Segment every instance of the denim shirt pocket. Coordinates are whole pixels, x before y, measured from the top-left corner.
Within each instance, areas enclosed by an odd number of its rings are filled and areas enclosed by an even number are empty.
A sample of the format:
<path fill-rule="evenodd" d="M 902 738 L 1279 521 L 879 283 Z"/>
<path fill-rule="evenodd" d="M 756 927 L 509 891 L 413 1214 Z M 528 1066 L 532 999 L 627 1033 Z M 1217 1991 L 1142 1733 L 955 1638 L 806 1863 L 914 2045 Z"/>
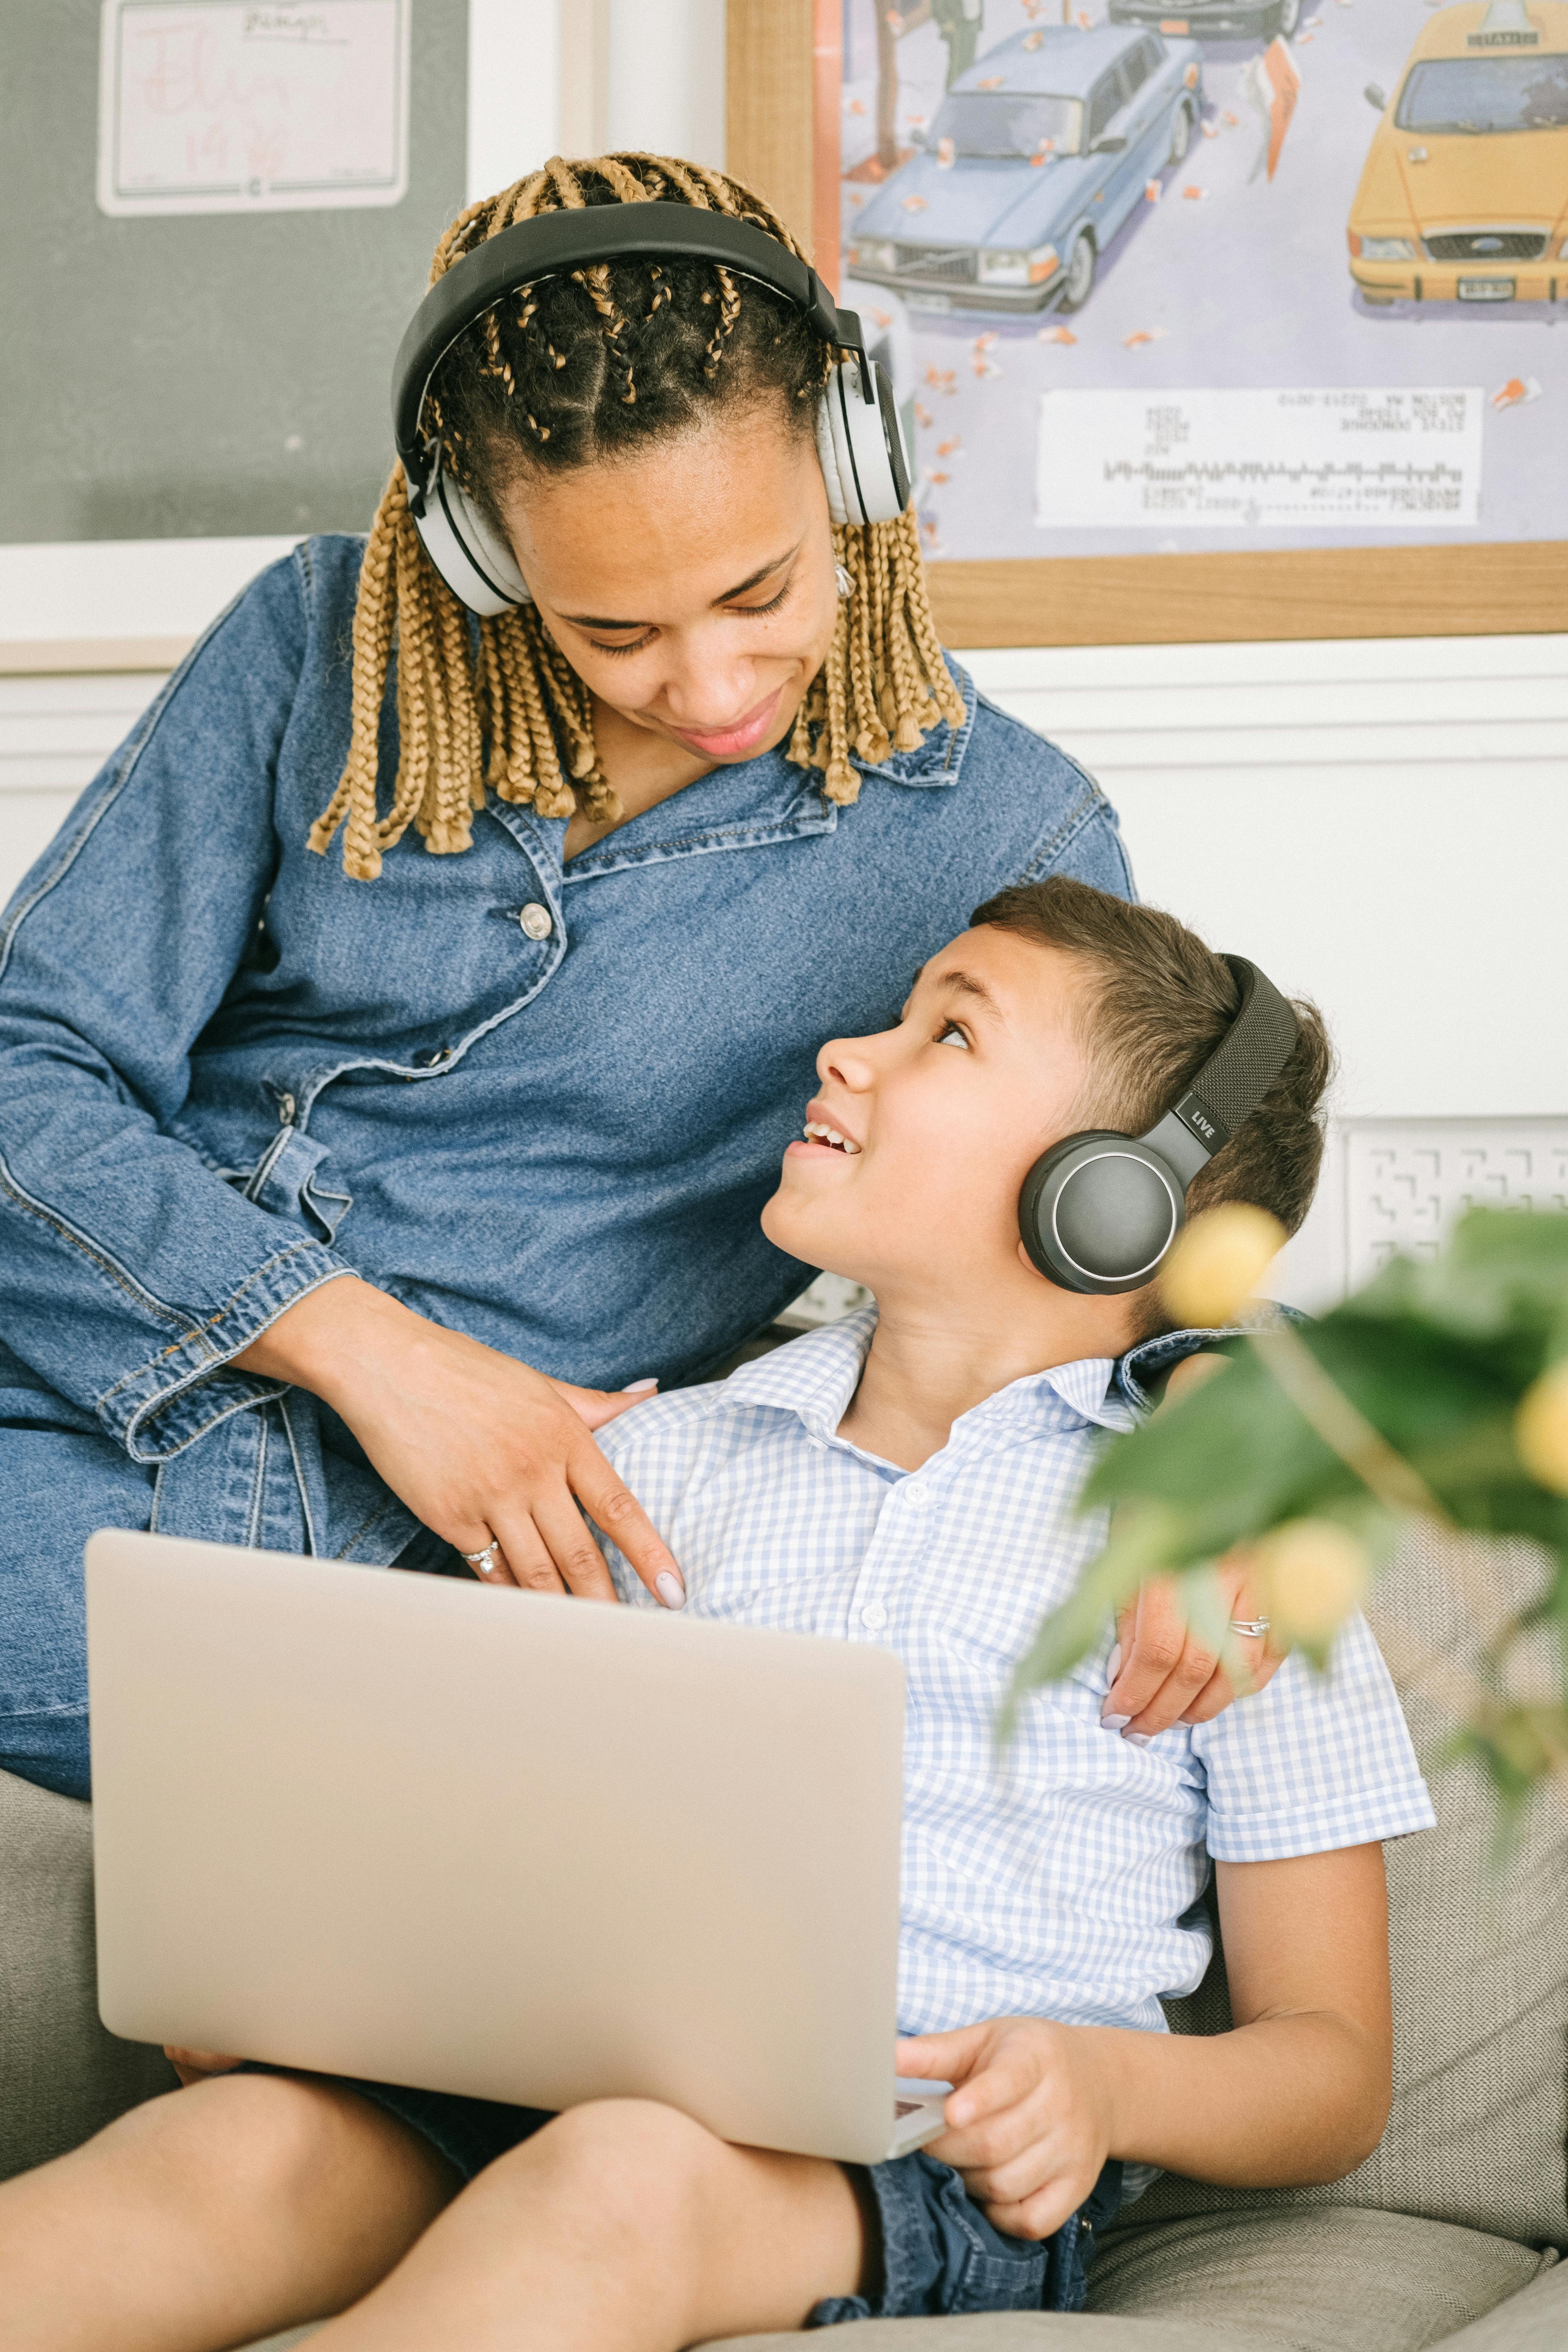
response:
<path fill-rule="evenodd" d="M 352 1196 L 317 1184 L 316 1172 L 331 1150 L 291 1124 L 282 1128 L 242 1187 L 243 1196 L 268 1213 L 288 1217 L 308 1227 L 321 1239 L 331 1244 L 352 1204 Z"/>

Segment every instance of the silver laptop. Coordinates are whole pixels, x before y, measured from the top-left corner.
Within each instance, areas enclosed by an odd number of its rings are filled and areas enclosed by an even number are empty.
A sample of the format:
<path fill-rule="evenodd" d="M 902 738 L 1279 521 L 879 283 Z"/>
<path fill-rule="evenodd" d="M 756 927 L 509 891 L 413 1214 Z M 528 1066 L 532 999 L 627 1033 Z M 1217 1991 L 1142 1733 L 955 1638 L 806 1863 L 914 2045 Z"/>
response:
<path fill-rule="evenodd" d="M 113 1529 L 92 1536 L 86 1553 L 100 2012 L 113 2033 L 556 2110 L 599 2096 L 638 2095 L 674 2104 L 729 2140 L 869 2164 L 910 2150 L 941 2130 L 941 2095 L 893 2079 L 904 1682 L 900 1662 L 880 1648 Z"/>

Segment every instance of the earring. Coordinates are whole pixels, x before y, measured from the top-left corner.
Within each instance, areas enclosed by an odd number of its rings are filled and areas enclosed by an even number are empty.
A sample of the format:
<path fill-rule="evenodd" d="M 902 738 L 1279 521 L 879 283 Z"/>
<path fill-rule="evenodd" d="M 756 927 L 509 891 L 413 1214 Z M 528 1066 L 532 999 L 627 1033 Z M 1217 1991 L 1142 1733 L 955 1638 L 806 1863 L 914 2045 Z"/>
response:
<path fill-rule="evenodd" d="M 837 594 L 840 600 L 848 600 L 854 593 L 854 583 L 847 568 L 841 563 L 837 563 L 835 567 L 836 583 Z"/>

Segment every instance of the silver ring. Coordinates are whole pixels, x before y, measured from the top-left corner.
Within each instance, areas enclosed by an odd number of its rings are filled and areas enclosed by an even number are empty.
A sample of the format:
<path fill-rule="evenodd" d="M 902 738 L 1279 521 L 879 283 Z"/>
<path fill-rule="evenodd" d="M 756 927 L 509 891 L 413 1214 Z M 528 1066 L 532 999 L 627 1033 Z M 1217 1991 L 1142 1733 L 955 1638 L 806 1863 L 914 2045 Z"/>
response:
<path fill-rule="evenodd" d="M 1268 1632 L 1271 1621 L 1265 1617 L 1245 1621 L 1230 1620 L 1230 1629 L 1233 1633 L 1245 1638 L 1261 1638 Z"/>
<path fill-rule="evenodd" d="M 482 1575 L 488 1575 L 494 1570 L 498 1555 L 500 1548 L 498 1540 L 492 1539 L 486 1547 L 476 1552 L 462 1551 L 461 1556 Z"/>

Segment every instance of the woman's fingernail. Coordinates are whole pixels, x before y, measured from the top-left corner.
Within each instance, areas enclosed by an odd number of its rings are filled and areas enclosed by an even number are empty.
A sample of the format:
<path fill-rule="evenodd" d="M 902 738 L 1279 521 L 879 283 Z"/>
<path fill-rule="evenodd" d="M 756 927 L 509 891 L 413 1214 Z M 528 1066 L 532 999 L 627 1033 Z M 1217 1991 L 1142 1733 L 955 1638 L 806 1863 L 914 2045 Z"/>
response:
<path fill-rule="evenodd" d="M 1118 1732 L 1123 1731 L 1131 1719 L 1131 1716 L 1101 1712 L 1100 1722 L 1102 1727 Z"/>
<path fill-rule="evenodd" d="M 1121 1735 L 1129 1743 L 1144 1748 L 1152 1744 L 1153 1736 L 1124 1730 Z"/>
<path fill-rule="evenodd" d="M 687 1598 L 683 1584 L 676 1574 L 668 1570 L 659 1573 L 655 1581 L 658 1597 L 668 1609 L 678 1611 L 684 1607 Z"/>
<path fill-rule="evenodd" d="M 626 1385 L 621 1393 L 626 1394 L 638 1393 L 657 1390 L 658 1383 L 657 1378 L 645 1378 Z"/>
<path fill-rule="evenodd" d="M 1122 1648 L 1120 1642 L 1113 1647 L 1107 1663 L 1107 1676 L 1109 1685 L 1114 1685 L 1121 1671 L 1122 1661 Z"/>

